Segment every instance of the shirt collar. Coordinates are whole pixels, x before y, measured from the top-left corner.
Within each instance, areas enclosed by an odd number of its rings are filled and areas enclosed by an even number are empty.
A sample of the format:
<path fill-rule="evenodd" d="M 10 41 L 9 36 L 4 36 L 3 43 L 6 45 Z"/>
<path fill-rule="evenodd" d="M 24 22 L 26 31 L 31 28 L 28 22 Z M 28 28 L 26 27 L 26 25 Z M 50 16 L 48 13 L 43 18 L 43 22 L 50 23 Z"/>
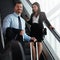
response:
<path fill-rule="evenodd" d="M 17 17 L 22 15 L 20 13 L 18 16 L 18 14 L 14 12 L 13 14 Z"/>
<path fill-rule="evenodd" d="M 39 14 L 37 17 L 35 16 L 32 17 L 34 18 L 39 18 Z"/>

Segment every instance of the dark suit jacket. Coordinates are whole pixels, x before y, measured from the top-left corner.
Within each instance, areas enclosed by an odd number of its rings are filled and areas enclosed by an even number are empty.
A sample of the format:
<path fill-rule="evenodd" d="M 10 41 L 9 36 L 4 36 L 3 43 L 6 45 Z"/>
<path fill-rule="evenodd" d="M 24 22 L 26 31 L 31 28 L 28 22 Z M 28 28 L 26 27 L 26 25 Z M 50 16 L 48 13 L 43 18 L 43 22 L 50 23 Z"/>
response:
<path fill-rule="evenodd" d="M 44 21 L 49 28 L 51 25 L 48 20 L 44 12 L 40 12 L 39 23 L 39 24 L 41 27 L 42 28 L 43 28 L 43 24 L 42 24 Z M 31 14 L 31 17 L 29 21 L 27 22 L 32 25 L 32 20 L 33 14 Z"/>
<path fill-rule="evenodd" d="M 24 41 L 22 40 L 23 38 L 20 34 L 21 29 L 17 29 L 9 27 L 6 29 L 6 36 L 5 34 L 6 39 L 5 40 L 5 44 L 11 41 L 12 40 L 21 40 Z"/>

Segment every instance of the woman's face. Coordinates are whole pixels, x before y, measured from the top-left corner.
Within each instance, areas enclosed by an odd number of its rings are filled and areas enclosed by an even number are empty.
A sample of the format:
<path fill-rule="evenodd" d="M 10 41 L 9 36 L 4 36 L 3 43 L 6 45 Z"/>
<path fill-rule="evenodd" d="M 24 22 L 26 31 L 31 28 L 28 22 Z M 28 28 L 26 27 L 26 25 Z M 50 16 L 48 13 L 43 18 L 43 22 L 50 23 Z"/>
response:
<path fill-rule="evenodd" d="M 38 6 L 37 5 L 33 5 L 32 8 L 33 12 L 36 12 L 34 13 L 38 12 Z"/>

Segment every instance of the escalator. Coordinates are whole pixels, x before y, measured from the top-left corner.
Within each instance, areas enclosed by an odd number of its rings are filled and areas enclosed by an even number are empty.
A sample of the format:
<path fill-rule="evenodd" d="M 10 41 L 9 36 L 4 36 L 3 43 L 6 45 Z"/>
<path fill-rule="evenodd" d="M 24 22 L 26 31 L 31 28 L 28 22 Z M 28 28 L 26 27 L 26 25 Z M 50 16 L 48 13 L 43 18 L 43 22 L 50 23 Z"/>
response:
<path fill-rule="evenodd" d="M 59 60 L 57 56 L 55 57 L 58 59 L 55 59 L 54 55 L 52 53 L 47 45 L 48 44 L 49 45 L 45 38 L 44 37 L 43 46 L 43 51 L 41 55 L 41 58 L 39 59 L 43 60 Z M 22 2 L 24 6 L 24 10 L 22 15 L 25 20 L 25 16 L 26 14 L 29 18 L 32 12 L 31 11 L 31 5 L 30 4 L 32 3 L 27 2 L 30 0 L 21 0 L 21 2 Z M 31 56 L 30 51 L 30 47 L 29 47 L 27 42 L 24 42 L 23 46 L 25 55 L 26 60 L 31 60 L 31 57 L 30 54 Z M 51 30 L 46 26 L 47 24 L 46 25 L 44 24 L 47 28 L 50 32 L 51 31 L 51 35 L 52 33 L 54 37 L 60 42 L 60 37 L 57 33 L 55 29 L 51 29 Z M 6 15 L 6 11 L 5 14 L 4 16 Z M 11 8 L 13 6 L 12 4 Z M 30 8 L 30 10 L 27 9 Z M 2 9 L 3 13 L 5 12 L 3 11 Z M 26 4 L 26 5 L 25 6 L 25 4 Z M 9 12 L 10 14 L 10 11 Z M 12 11 L 11 10 L 11 12 L 12 12 Z M 46 43 L 47 43 L 47 44 L 46 45 Z M 4 46 L 4 45 L 3 44 L 3 46 Z M 51 49 L 52 49 L 52 48 L 51 47 Z M 54 54 L 55 54 L 55 53 L 54 52 Z M 4 17 L 3 17 L 3 18 L 4 18 Z"/>

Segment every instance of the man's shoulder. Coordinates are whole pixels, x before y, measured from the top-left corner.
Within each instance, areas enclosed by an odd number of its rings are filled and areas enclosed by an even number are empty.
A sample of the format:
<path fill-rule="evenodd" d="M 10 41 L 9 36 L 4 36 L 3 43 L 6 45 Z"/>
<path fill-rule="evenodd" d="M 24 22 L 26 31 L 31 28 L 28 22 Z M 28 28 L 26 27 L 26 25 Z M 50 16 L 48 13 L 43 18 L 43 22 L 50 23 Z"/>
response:
<path fill-rule="evenodd" d="M 11 14 L 7 15 L 9 17 L 13 17 L 14 16 L 12 12 Z"/>
<path fill-rule="evenodd" d="M 4 18 L 11 18 L 13 15 L 14 14 L 9 14 Z"/>
<path fill-rule="evenodd" d="M 22 21 L 26 22 L 25 21 L 25 19 L 21 17 Z"/>

